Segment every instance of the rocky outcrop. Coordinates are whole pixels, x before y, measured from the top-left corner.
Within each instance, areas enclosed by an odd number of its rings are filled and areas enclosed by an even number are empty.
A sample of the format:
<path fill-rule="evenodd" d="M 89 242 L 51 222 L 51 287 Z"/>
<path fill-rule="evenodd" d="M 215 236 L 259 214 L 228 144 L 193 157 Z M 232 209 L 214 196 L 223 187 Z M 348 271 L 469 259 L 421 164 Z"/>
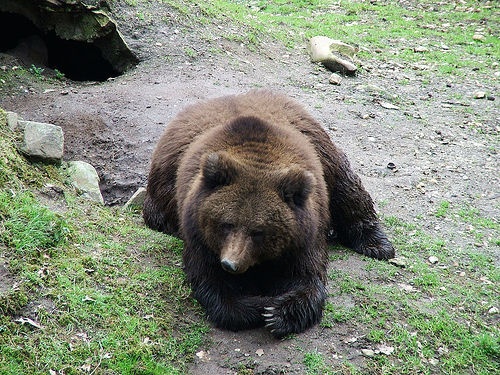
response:
<path fill-rule="evenodd" d="M 21 15 L 30 21 L 45 35 L 52 34 L 64 41 L 75 41 L 93 45 L 98 48 L 103 58 L 120 74 L 137 64 L 138 59 L 128 47 L 118 30 L 115 22 L 107 13 L 107 2 L 102 0 L 1 0 L 0 5 L 0 12 Z M 8 37 L 7 34 L 1 37 Z"/>
<path fill-rule="evenodd" d="M 61 171 L 68 179 L 71 184 L 79 194 L 97 203 L 104 204 L 104 200 L 101 193 L 99 185 L 99 177 L 94 167 L 88 163 L 83 161 L 75 161 L 63 162 L 64 136 L 62 128 L 52 124 L 19 120 L 18 115 L 13 112 L 6 112 L 5 115 L 7 124 L 12 131 L 22 132 L 22 143 L 20 147 L 21 152 L 28 158 L 43 162 L 60 164 Z"/>

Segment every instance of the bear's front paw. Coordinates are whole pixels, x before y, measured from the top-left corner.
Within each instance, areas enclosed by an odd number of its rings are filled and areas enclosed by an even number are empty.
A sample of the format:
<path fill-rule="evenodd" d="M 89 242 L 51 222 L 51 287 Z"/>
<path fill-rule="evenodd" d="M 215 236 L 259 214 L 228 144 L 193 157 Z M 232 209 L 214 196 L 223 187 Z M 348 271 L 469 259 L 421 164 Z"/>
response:
<path fill-rule="evenodd" d="M 282 313 L 276 307 L 268 306 L 269 307 L 264 307 L 265 313 L 261 314 L 264 318 L 265 325 L 275 337 L 279 339 L 284 337 L 292 333 L 294 328 L 287 324 Z"/>

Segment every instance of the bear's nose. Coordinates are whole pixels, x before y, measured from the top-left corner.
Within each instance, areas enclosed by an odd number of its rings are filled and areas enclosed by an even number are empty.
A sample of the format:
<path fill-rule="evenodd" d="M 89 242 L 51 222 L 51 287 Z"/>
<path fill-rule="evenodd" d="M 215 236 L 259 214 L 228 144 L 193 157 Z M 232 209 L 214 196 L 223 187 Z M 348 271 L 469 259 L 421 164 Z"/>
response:
<path fill-rule="evenodd" d="M 221 265 L 224 270 L 231 273 L 236 273 L 238 270 L 238 268 L 236 264 L 232 261 L 226 258 L 225 258 L 221 261 Z"/>

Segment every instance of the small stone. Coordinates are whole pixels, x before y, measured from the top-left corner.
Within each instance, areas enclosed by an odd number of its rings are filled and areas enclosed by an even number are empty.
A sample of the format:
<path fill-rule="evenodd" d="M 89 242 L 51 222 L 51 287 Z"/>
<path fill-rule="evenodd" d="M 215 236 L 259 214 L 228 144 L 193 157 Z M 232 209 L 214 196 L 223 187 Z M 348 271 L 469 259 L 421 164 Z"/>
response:
<path fill-rule="evenodd" d="M 436 366 L 439 362 L 439 360 L 435 358 L 431 358 L 428 360 L 429 364 L 430 364 L 434 366 Z"/>
<path fill-rule="evenodd" d="M 430 50 L 426 47 L 422 46 L 418 46 L 413 48 L 414 52 L 420 53 L 424 52 L 428 52 Z"/>
<path fill-rule="evenodd" d="M 496 307 L 492 307 L 488 310 L 488 314 L 497 314 L 499 313 L 499 309 Z"/>
<path fill-rule="evenodd" d="M 394 257 L 396 258 L 389 259 L 388 262 L 397 266 L 401 268 L 405 268 L 407 265 L 407 263 L 406 258 L 402 257 Z"/>
<path fill-rule="evenodd" d="M 381 345 L 378 349 L 379 352 L 386 355 L 391 355 L 394 351 L 395 350 L 394 347 L 391 346 Z"/>
<path fill-rule="evenodd" d="M 336 85 L 340 85 L 342 80 L 342 77 L 339 75 L 333 72 L 329 78 L 329 82 L 332 84 Z"/>
<path fill-rule="evenodd" d="M 476 99 L 482 99 L 486 97 L 486 93 L 483 91 L 476 91 L 475 93 L 474 91 L 473 97 Z"/>
<path fill-rule="evenodd" d="M 386 109 L 391 109 L 398 110 L 401 108 L 397 106 L 387 102 L 380 102 L 379 105 Z"/>
<path fill-rule="evenodd" d="M 373 350 L 369 349 L 361 349 L 362 354 L 367 357 L 372 357 L 376 354 L 375 353 Z"/>
<path fill-rule="evenodd" d="M 395 163 L 391 162 L 390 161 L 387 165 L 387 168 L 391 170 L 395 170 L 396 168 L 396 167 Z"/>
<path fill-rule="evenodd" d="M 204 360 L 206 358 L 207 354 L 206 352 L 202 350 L 202 351 L 197 352 L 196 355 L 200 360 Z"/>
<path fill-rule="evenodd" d="M 143 206 L 146 194 L 146 190 L 144 187 L 140 187 L 132 196 L 126 203 L 123 207 L 124 211 L 130 207 L 141 207 Z"/>
<path fill-rule="evenodd" d="M 473 40 L 482 41 L 485 39 L 485 36 L 481 34 L 477 33 L 475 34 L 474 34 L 472 38 Z"/>
<path fill-rule="evenodd" d="M 428 259 L 428 261 L 432 264 L 437 264 L 439 260 L 436 256 L 430 256 Z"/>
<path fill-rule="evenodd" d="M 260 357 L 261 356 L 264 354 L 264 350 L 259 348 L 260 349 L 257 349 L 255 353 Z"/>
<path fill-rule="evenodd" d="M 491 95 L 488 95 L 487 98 L 487 100 L 492 101 L 496 100 L 495 99 L 495 97 Z"/>

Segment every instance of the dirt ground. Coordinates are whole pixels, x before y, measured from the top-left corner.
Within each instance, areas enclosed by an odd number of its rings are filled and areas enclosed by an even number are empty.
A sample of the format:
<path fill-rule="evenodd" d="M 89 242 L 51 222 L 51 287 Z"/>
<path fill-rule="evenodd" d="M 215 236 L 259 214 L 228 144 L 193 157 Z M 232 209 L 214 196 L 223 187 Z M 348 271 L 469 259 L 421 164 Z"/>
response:
<path fill-rule="evenodd" d="M 345 151 L 383 215 L 397 217 L 413 223 L 418 217 L 427 232 L 459 245 L 467 241 L 454 226 L 438 223 L 434 213 L 441 201 L 468 203 L 479 209 L 482 215 L 499 218 L 498 132 L 500 128 L 498 77 L 477 76 L 473 70 L 466 77 L 445 79 L 426 74 L 421 66 L 402 65 L 394 62 L 365 61 L 363 70 L 356 77 L 345 77 L 339 87 L 328 83 L 329 72 L 309 61 L 305 46 L 290 50 L 275 42 L 263 42 L 258 51 L 250 51 L 246 46 L 217 37 L 226 25 L 184 26 L 166 9 L 154 9 L 159 19 L 139 20 L 135 15 L 138 9 L 123 7 L 117 18 L 122 34 L 143 61 L 131 72 L 103 83 L 36 83 L 24 93 L 18 92 L 0 98 L 0 107 L 17 112 L 25 119 L 52 123 L 63 127 L 65 136 L 65 159 L 84 160 L 95 166 L 101 179 L 102 191 L 107 204 L 123 204 L 139 186 L 145 186 L 150 156 L 159 136 L 172 117 L 186 105 L 208 98 L 243 92 L 253 88 L 268 88 L 288 94 L 302 103 L 322 122 L 334 141 Z M 276 341 L 264 329 L 235 333 L 212 329 L 207 347 L 201 348 L 190 370 L 192 374 L 232 374 L 241 366 L 252 367 L 255 374 L 304 373 L 303 352 L 316 350 L 327 355 L 328 362 L 340 364 L 345 358 L 363 368 L 365 360 L 361 353 L 365 333 L 348 324 L 342 324 L 336 329 L 314 328 L 292 340 Z M 360 257 L 354 254 L 343 260 L 333 261 L 331 267 L 349 268 L 359 279 L 371 279 Z M 490 99 L 473 99 L 473 93 L 478 90 L 490 93 Z M 398 108 L 390 109 L 385 103 L 395 104 Z M 394 163 L 396 169 L 387 168 L 388 163 Z M 169 23 L 159 22 L 163 18 L 170 19 Z M 186 53 L 188 47 L 196 53 Z"/>

